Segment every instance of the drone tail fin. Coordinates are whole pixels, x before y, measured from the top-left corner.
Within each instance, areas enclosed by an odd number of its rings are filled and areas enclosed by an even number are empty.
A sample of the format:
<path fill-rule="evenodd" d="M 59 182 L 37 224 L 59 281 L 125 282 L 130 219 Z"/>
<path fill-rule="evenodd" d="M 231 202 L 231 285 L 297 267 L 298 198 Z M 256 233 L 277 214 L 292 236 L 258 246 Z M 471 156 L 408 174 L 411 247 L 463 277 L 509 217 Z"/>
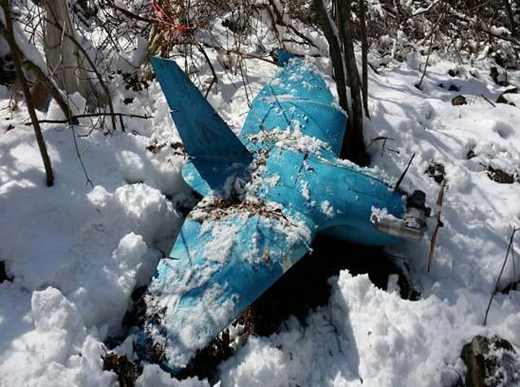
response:
<path fill-rule="evenodd" d="M 171 110 L 171 114 L 188 155 L 194 160 L 205 161 L 201 164 L 201 168 L 211 162 L 230 165 L 237 163 L 248 165 L 252 159 L 251 155 L 243 144 L 176 63 L 172 60 L 152 56 L 151 62 Z M 205 174 L 198 168 L 201 175 Z"/>

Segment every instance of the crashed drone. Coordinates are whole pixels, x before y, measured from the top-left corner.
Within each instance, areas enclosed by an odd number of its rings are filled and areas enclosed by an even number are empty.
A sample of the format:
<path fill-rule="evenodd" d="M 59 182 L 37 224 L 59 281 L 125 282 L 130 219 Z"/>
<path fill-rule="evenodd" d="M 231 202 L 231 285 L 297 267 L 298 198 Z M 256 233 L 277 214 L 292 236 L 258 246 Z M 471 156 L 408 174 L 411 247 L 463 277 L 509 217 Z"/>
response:
<path fill-rule="evenodd" d="M 384 182 L 381 177 L 338 158 L 346 127 L 347 114 L 335 105 L 330 91 L 314 66 L 298 57 L 290 59 L 254 100 L 240 135 L 236 136 L 174 61 L 160 58 L 151 58 L 152 64 L 172 112 L 173 119 L 189 156 L 182 173 L 185 181 L 203 198 L 187 217 L 169 257 L 162 259 L 145 296 L 146 308 L 144 323 L 137 334 L 136 344 L 141 357 L 160 364 L 172 373 L 185 367 L 198 350 L 203 348 L 293 265 L 311 250 L 310 246 L 317 233 L 364 245 L 379 246 L 397 243 L 402 237 L 420 241 L 425 230 L 425 216 L 429 215 L 429 209 L 425 207 L 425 195 L 420 190 L 408 195 Z"/>

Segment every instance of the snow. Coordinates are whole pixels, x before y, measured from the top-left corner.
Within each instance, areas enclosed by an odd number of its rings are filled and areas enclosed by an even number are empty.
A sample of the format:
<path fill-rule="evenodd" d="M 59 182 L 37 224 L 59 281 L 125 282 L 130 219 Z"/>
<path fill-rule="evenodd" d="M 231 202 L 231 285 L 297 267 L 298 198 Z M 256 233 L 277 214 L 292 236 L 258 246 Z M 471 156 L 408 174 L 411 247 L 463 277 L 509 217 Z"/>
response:
<path fill-rule="evenodd" d="M 448 184 L 442 211 L 444 227 L 440 229 L 432 273 L 427 273 L 428 242 L 404 243 L 388 250 L 405 259 L 413 282 L 422 293 L 418 302 L 400 299 L 396 278 L 389 278 L 389 292 L 375 287 L 365 275 L 353 277 L 346 269 L 330 279 L 332 294 L 328 304 L 310 312 L 304 324 L 291 317 L 270 337 L 250 337 L 235 355 L 219 366 L 219 386 L 250 386 L 325 385 L 354 386 L 451 385 L 466 371 L 460 359 L 461 348 L 476 334 L 499 334 L 520 349 L 520 293 L 497 294 L 492 304 L 487 327 L 482 326 L 485 309 L 503 261 L 512 228 L 520 226 L 520 108 L 507 104 L 490 105 L 480 94 L 493 101 L 506 89 L 495 84 L 487 74 L 492 63 L 486 59 L 463 64 L 456 64 L 433 53 L 422 90 L 416 88 L 425 58 L 418 55 L 403 62 L 388 60 L 378 73 L 370 72 L 369 105 L 371 120 L 365 122 L 365 142 L 383 136 L 390 138 L 383 149 L 381 140 L 370 145 L 373 174 L 383 172 L 394 179 L 401 174 L 412 153 L 417 154 L 402 184 L 403 189 L 421 189 L 427 193 L 427 205 L 434 208 L 440 186 L 424 173 L 431 162 L 443 163 Z M 0 386 L 109 386 L 118 384 L 115 373 L 103 370 L 102 357 L 106 352 L 105 338 L 121 333 L 121 323 L 133 290 L 148 283 L 160 257 L 170 249 L 184 218 L 177 209 L 195 204 L 180 173 L 185 159 L 169 145 L 180 142 L 158 83 L 151 81 L 147 91 L 126 90 L 119 75 L 115 75 L 115 107 L 128 113 L 153 115 L 149 120 L 125 119 L 127 131 L 106 135 L 85 118 L 73 132 L 67 125 L 42 124 L 56 178 L 55 187 L 45 188 L 43 168 L 31 127 L 25 125 L 28 113 L 21 102 L 19 113 L 6 111 L 11 91 L 0 87 L 0 106 L 3 112 L 0 128 L 0 257 L 14 281 L 0 283 Z M 219 79 L 208 98 L 237 133 L 248 110 L 248 99 L 240 75 L 228 73 L 216 64 Z M 152 364 L 146 364 L 136 386 L 209 386 L 209 381 L 195 378 L 178 381 Z M 288 149 L 312 152 L 326 151 L 326 144 L 280 129 L 277 140 Z M 251 93 L 255 94 L 274 74 L 277 68 L 264 61 L 247 58 Z M 225 257 L 234 230 L 212 230 L 215 243 L 208 255 Z M 302 222 L 292 218 L 285 231 L 290 238 L 308 240 L 310 232 Z M 491 180 L 485 171 L 488 165 L 514 175 L 514 184 L 501 184 Z M 325 58 L 310 58 L 325 76 L 334 93 L 330 62 Z M 519 277 L 510 259 L 501 282 L 501 288 Z M 197 324 L 186 324 L 184 344 L 197 339 Z M 450 99 L 459 94 L 467 97 L 468 105 L 453 106 Z M 47 114 L 39 113 L 43 120 L 62 116 L 53 104 Z M 520 71 L 510 70 L 507 77 L 512 84 L 520 84 Z M 210 70 L 199 65 L 201 84 L 212 77 Z M 78 143 L 78 150 L 92 185 L 87 180 L 74 147 L 73 135 Z M 333 216 L 334 211 L 325 201 L 317 203 L 325 214 Z M 129 341 L 116 350 L 135 357 Z M 142 55 L 142 41 L 134 54 L 124 54 L 132 62 Z M 301 182 L 297 189 L 309 201 L 308 183 Z M 152 144 L 166 144 L 156 154 L 146 149 Z M 71 95 L 80 113 L 85 101 Z M 459 71 L 457 78 L 446 75 L 451 68 Z M 448 91 L 450 83 L 461 88 L 459 92 Z M 123 97 L 134 97 L 129 105 L 122 104 Z M 515 254 L 515 267 L 520 267 L 519 254 Z M 519 96 L 506 94 L 516 104 Z M 198 216 L 206 215 L 201 202 Z M 218 54 L 208 49 L 211 60 Z M 519 251 L 518 237 L 513 247 Z M 468 159 L 469 150 L 477 156 Z M 311 33 L 316 42 L 324 41 Z M 380 62 L 374 54 L 372 63 Z"/>
<path fill-rule="evenodd" d="M 376 216 L 378 220 L 382 220 L 384 219 L 392 221 L 399 220 L 393 215 L 388 213 L 388 211 L 386 208 L 382 209 L 374 207 L 372 207 L 371 210 L 371 214 L 372 216 Z"/>
<path fill-rule="evenodd" d="M 231 361 L 226 362 L 222 366 L 222 377 L 221 381 L 222 385 L 249 386 L 254 387 L 273 386 L 285 386 L 289 385 L 289 369 L 283 351 L 270 345 L 266 339 L 253 337 L 245 345 L 238 355 Z"/>
<path fill-rule="evenodd" d="M 323 214 L 325 214 L 327 217 L 332 218 L 334 215 L 334 208 L 329 204 L 331 203 L 327 200 L 325 200 L 321 202 L 320 208 Z"/>
<path fill-rule="evenodd" d="M 227 224 L 219 222 L 208 222 L 208 225 L 204 224 L 205 227 L 210 227 L 212 234 L 212 239 L 204 247 L 204 258 L 208 260 L 215 260 L 221 262 L 225 262 L 227 259 L 235 242 L 238 230 L 238 226 L 231 224 Z"/>

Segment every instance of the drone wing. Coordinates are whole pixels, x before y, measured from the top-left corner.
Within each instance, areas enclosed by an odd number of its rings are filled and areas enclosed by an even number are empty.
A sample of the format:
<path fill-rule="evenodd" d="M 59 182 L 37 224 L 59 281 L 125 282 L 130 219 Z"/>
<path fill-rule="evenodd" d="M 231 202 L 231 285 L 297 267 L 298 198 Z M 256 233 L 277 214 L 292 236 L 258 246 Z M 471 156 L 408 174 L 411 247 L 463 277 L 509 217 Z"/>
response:
<path fill-rule="evenodd" d="M 295 263 L 308 252 L 310 243 L 314 235 L 314 227 L 309 220 L 301 216 L 289 217 L 276 210 L 271 213 L 259 211 L 254 215 L 238 210 L 227 216 L 216 208 L 204 218 L 189 218 L 184 224 L 169 258 L 162 259 L 146 296 L 147 310 L 144 326 L 138 336 L 137 346 L 142 358 L 160 358 L 160 365 L 174 373 L 185 366 L 198 350 L 203 348 Z"/>

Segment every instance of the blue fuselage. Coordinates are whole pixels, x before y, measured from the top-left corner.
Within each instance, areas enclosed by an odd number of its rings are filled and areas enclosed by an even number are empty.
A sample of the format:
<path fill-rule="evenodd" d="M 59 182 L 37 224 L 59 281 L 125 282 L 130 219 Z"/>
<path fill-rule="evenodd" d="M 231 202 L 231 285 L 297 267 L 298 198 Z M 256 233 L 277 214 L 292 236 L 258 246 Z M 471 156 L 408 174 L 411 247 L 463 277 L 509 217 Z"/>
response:
<path fill-rule="evenodd" d="M 300 214 L 311 220 L 318 232 L 326 233 L 341 239 L 367 245 L 385 245 L 397 242 L 398 238 L 378 232 L 370 223 L 372 207 L 386 210 L 399 219 L 404 215 L 404 202 L 401 194 L 393 191 L 390 186 L 364 169 L 338 158 L 346 128 L 347 114 L 334 104 L 332 95 L 323 79 L 310 64 L 300 60 L 293 60 L 260 91 L 254 101 L 239 138 L 256 159 L 250 166 L 252 176 L 256 171 L 260 180 L 258 197 L 281 204 L 287 211 Z M 210 190 L 203 179 L 188 179 L 194 189 L 205 196 Z M 198 175 L 195 167 L 188 162 L 183 175 Z"/>

